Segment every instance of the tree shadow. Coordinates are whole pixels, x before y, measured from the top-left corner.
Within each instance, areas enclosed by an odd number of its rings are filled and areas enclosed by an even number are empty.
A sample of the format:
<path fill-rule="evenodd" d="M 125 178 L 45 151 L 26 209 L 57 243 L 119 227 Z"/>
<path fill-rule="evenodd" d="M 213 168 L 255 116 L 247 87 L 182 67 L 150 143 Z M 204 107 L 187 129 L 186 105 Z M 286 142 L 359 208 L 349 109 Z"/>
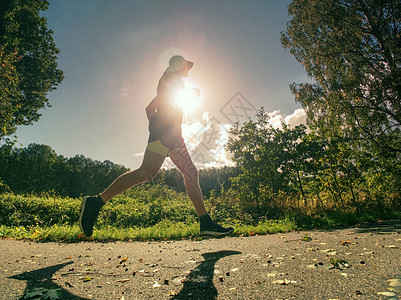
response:
<path fill-rule="evenodd" d="M 218 295 L 217 290 L 213 283 L 214 267 L 217 261 L 222 258 L 232 255 L 236 255 L 241 254 L 241 252 L 224 250 L 224 251 L 206 253 L 202 254 L 204 261 L 199 264 L 196 268 L 192 270 L 190 274 L 187 276 L 182 289 L 178 294 L 170 299 L 192 299 L 207 300 L 216 299 Z"/>
<path fill-rule="evenodd" d="M 384 221 L 360 225 L 356 228 L 355 233 L 367 233 L 382 234 L 386 234 L 396 232 L 400 232 L 401 230 L 401 221 L 399 220 L 384 220 Z"/>
<path fill-rule="evenodd" d="M 27 285 L 24 292 L 24 296 L 35 291 L 40 291 L 42 288 L 46 291 L 53 290 L 57 290 L 58 295 L 59 299 L 78 300 L 82 299 L 83 300 L 87 299 L 72 294 L 55 283 L 53 282 L 52 278 L 55 272 L 72 263 L 70 262 L 59 264 L 43 268 L 37 270 L 31 271 L 8 277 L 8 278 L 26 281 Z"/>

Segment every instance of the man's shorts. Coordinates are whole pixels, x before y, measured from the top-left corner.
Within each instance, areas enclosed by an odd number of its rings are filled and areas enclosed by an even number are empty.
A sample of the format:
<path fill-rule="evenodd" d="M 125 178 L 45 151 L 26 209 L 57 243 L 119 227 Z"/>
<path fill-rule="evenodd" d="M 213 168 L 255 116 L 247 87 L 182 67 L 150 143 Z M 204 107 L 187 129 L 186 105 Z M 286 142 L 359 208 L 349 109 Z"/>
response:
<path fill-rule="evenodd" d="M 161 155 L 164 157 L 168 157 L 170 152 L 177 149 L 186 148 L 184 140 L 181 135 L 180 129 L 177 133 L 169 120 L 160 115 L 155 115 L 151 120 L 149 124 L 149 135 L 148 144 L 146 149 L 153 152 Z"/>
<path fill-rule="evenodd" d="M 164 157 L 168 157 L 168 155 L 170 151 L 170 149 L 161 143 L 160 139 L 159 139 L 152 142 L 149 142 L 146 149 L 153 152 L 161 155 Z"/>

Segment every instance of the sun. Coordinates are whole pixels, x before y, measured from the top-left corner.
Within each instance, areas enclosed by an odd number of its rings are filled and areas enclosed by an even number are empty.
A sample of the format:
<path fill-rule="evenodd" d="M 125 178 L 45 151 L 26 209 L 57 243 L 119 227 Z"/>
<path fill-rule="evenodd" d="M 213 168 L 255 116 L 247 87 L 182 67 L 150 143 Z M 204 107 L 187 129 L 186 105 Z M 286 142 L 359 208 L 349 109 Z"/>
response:
<path fill-rule="evenodd" d="M 199 106 L 201 101 L 199 89 L 197 88 L 193 85 L 187 82 L 185 82 L 185 88 L 178 93 L 176 98 L 175 100 L 178 105 L 183 109 L 185 115 L 186 114 L 193 113 Z"/>

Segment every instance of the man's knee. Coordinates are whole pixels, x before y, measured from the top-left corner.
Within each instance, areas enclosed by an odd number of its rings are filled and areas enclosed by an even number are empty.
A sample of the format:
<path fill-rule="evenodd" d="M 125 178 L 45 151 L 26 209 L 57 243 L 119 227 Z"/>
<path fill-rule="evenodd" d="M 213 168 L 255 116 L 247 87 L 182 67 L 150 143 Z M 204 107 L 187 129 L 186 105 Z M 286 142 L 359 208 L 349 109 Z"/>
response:
<path fill-rule="evenodd" d="M 197 180 L 199 176 L 198 170 L 196 168 L 193 164 L 191 164 L 182 169 L 182 173 L 184 177 L 185 180 Z"/>
<path fill-rule="evenodd" d="M 140 176 L 143 182 L 147 182 L 151 180 L 157 175 L 158 171 L 158 170 L 145 169 L 139 168 Z"/>

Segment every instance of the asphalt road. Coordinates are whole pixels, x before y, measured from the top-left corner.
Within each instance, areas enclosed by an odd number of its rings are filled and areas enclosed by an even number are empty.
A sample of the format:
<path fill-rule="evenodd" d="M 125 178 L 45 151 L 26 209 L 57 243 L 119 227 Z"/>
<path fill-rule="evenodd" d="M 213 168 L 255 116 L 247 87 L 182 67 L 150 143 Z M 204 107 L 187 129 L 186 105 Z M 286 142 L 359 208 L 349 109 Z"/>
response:
<path fill-rule="evenodd" d="M 117 242 L 107 243 L 85 242 L 72 244 L 60 243 L 40 243 L 0 239 L 0 299 L 16 299 L 36 295 L 53 299 L 217 299 L 397 299 L 401 292 L 401 221 L 390 221 L 356 227 L 322 231 L 294 232 L 264 236 L 236 237 L 198 241 L 191 240 L 156 242 Z"/>

